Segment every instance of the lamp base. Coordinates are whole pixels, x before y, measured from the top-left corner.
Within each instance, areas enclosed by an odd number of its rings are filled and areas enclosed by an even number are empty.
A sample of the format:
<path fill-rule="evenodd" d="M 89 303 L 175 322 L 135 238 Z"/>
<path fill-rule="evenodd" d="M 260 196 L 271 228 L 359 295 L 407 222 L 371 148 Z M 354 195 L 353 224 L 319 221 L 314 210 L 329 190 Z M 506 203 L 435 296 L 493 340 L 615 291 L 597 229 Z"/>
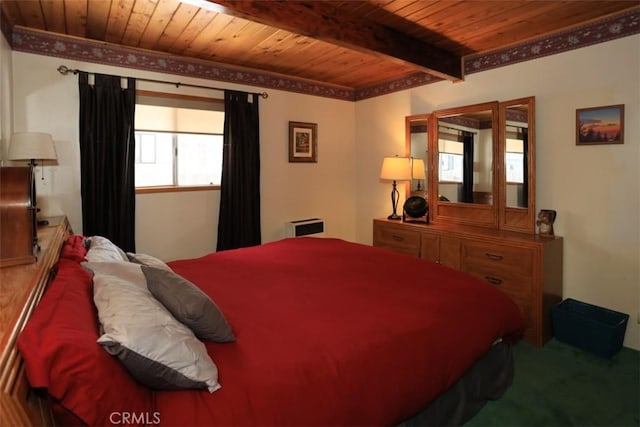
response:
<path fill-rule="evenodd" d="M 393 213 L 387 217 L 387 219 L 392 220 L 399 220 L 403 218 L 399 215 L 395 213 Z"/>

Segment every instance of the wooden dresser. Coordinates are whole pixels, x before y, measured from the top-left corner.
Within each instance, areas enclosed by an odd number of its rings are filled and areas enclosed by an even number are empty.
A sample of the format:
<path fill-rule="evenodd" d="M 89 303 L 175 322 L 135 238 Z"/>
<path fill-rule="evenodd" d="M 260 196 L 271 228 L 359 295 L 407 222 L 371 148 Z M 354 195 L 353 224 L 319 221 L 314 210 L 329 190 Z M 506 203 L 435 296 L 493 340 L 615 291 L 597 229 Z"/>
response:
<path fill-rule="evenodd" d="M 479 227 L 449 224 L 418 224 L 382 219 L 375 219 L 373 225 L 373 245 L 425 259 L 467 272 L 499 288 L 512 298 L 520 308 L 525 322 L 525 339 L 540 348 L 551 336 L 551 307 L 562 300 L 562 271 L 563 241 L 561 237 L 549 238 L 541 238 L 536 235 Z"/>
<path fill-rule="evenodd" d="M 6 267 L 0 268 L 0 426 L 54 425 L 51 413 L 44 401 L 32 393 L 27 382 L 24 366 L 16 345 L 17 339 L 43 294 L 52 274 L 52 269 L 58 260 L 61 248 L 68 234 L 69 226 L 65 216 L 48 218 L 49 225 L 37 228 L 37 234 L 41 250 L 36 254 L 37 261 L 31 264 Z"/>
<path fill-rule="evenodd" d="M 36 208 L 35 204 L 32 167 L 0 167 L 0 268 L 14 265 L 29 264 L 35 262 L 34 249 L 37 243 L 36 239 Z"/>

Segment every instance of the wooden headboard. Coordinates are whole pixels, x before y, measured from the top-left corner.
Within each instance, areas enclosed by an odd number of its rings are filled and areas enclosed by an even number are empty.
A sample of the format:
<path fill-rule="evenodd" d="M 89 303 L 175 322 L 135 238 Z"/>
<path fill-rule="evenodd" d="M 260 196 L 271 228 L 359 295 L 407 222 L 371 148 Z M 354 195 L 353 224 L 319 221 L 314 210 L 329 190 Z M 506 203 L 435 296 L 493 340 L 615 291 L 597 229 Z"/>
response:
<path fill-rule="evenodd" d="M 30 388 L 27 380 L 23 362 L 16 345 L 17 339 L 41 298 L 52 275 L 52 270 L 58 260 L 61 248 L 69 233 L 69 225 L 65 216 L 48 218 L 49 225 L 38 228 L 37 233 L 41 250 L 37 252 L 37 262 L 31 264 L 6 267 L 0 268 L 0 425 L 6 426 L 13 425 L 27 426 L 34 425 L 55 425 L 51 411 L 45 400 L 41 398 Z"/>

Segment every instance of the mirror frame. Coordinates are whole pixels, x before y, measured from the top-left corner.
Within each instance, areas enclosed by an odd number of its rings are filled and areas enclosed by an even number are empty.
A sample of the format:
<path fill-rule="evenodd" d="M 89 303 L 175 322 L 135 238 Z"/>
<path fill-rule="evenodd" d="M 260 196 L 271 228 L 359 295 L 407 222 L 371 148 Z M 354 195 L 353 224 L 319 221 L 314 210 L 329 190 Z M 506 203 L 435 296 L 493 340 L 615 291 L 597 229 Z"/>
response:
<path fill-rule="evenodd" d="M 502 204 L 502 195 L 499 189 L 499 172 L 502 168 L 503 159 L 500 151 L 499 136 L 499 105 L 497 101 L 435 111 L 431 115 L 428 136 L 429 143 L 428 190 L 430 220 L 434 222 L 446 222 L 494 228 L 498 228 L 498 216 L 499 208 Z M 438 186 L 439 182 L 438 171 L 438 123 L 440 118 L 482 111 L 490 111 L 492 126 L 492 151 L 493 161 L 492 170 L 493 174 L 492 179 L 493 202 L 491 205 L 483 204 L 452 202 L 441 202 L 438 197 Z"/>
<path fill-rule="evenodd" d="M 500 177 L 498 191 L 503 202 L 500 204 L 499 217 L 499 228 L 506 230 L 535 234 L 535 145 L 535 96 L 500 102 L 499 105 L 500 157 L 502 166 L 501 170 L 495 172 Z M 519 105 L 527 105 L 528 127 L 528 139 L 529 143 L 527 156 L 528 176 L 528 196 L 526 208 L 516 207 L 510 207 L 506 205 L 506 193 L 507 189 L 504 165 L 505 164 L 506 142 L 507 109 Z"/>
<path fill-rule="evenodd" d="M 424 148 L 427 157 L 425 160 L 425 164 L 427 168 L 427 172 L 424 191 L 428 192 L 429 187 L 428 186 L 430 179 L 428 170 L 429 170 L 428 136 L 430 131 L 430 124 L 432 120 L 432 113 L 422 114 L 407 116 L 405 118 L 405 156 L 410 158 L 412 153 L 411 146 L 411 123 L 421 121 L 427 121 L 427 138 L 424 142 Z M 405 184 L 405 194 L 407 199 L 412 193 L 412 181 L 407 181 Z"/>

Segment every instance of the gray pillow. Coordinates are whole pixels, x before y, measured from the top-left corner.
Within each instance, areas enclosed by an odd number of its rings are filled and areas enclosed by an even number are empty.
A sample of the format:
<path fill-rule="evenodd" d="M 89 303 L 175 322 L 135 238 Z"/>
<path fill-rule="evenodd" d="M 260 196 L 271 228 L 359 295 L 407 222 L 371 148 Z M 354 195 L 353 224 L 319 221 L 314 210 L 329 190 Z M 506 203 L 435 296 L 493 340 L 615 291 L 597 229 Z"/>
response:
<path fill-rule="evenodd" d="M 94 277 L 94 300 L 103 332 L 97 341 L 108 352 L 117 357 L 133 377 L 143 384 L 151 388 L 168 390 L 183 389 L 207 389 L 210 393 L 220 388 L 217 367 L 209 356 L 203 343 L 196 338 L 191 330 L 174 318 L 151 294 L 147 288 L 115 276 L 96 273 Z"/>
<path fill-rule="evenodd" d="M 235 337 L 229 324 L 221 311 L 213 301 L 201 290 L 195 285 L 172 271 L 142 265 L 142 270 L 146 279 L 148 288 L 155 298 L 162 303 L 175 318 L 190 328 L 199 338 L 216 342 L 230 342 L 235 341 Z"/>

